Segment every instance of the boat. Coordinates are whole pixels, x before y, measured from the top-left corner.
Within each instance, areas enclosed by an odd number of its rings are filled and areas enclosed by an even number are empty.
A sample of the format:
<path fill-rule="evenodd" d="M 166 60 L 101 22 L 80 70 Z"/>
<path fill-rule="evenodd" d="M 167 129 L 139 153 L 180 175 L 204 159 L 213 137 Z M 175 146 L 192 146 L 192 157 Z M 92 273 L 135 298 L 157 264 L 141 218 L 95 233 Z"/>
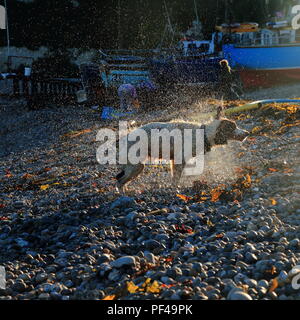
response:
<path fill-rule="evenodd" d="M 164 8 L 167 18 L 167 24 L 160 43 L 156 49 L 145 52 L 140 52 L 143 50 L 134 50 L 134 53 L 128 51 L 123 56 L 119 49 L 114 54 L 105 52 L 101 52 L 102 78 L 107 87 L 116 87 L 123 83 L 130 83 L 136 85 L 142 82 L 154 82 L 161 87 L 168 87 L 172 85 L 190 86 L 205 85 L 218 82 L 219 76 L 220 62 L 222 59 L 216 46 L 219 41 L 217 33 L 214 33 L 211 40 L 203 40 L 202 25 L 199 19 L 197 4 L 195 0 L 194 1 L 196 20 L 193 21 L 191 28 L 183 34 L 181 34 L 182 38 L 175 47 L 167 46 L 168 50 L 162 47 L 166 35 L 170 30 L 172 41 L 178 35 L 172 25 L 166 2 L 164 0 Z"/>
<path fill-rule="evenodd" d="M 211 40 L 197 40 L 186 38 L 181 39 L 178 44 L 173 50 L 169 50 L 149 60 L 149 67 L 153 78 L 160 84 L 187 86 L 200 86 L 214 84 L 218 81 L 219 77 L 220 63 L 222 56 L 217 52 L 216 47 L 217 42 L 215 38 L 218 34 L 214 34 Z"/>
<path fill-rule="evenodd" d="M 154 80 L 159 86 L 194 86 L 213 85 L 219 82 L 220 61 L 224 59 L 228 60 L 231 67 L 239 77 L 245 89 L 273 86 L 277 84 L 287 83 L 300 80 L 300 30 L 294 30 L 290 19 L 276 20 L 266 23 L 264 27 L 255 22 L 234 23 L 230 24 L 226 23 L 216 27 L 216 31 L 212 35 L 211 40 L 203 40 L 202 27 L 197 14 L 196 1 L 195 10 L 197 18 L 193 23 L 193 27 L 186 32 L 175 48 L 167 49 L 159 48 L 147 54 L 147 58 L 136 55 L 112 55 L 104 57 L 102 77 L 107 86 L 117 86 L 123 83 L 129 83 L 136 84 L 143 81 Z M 174 39 L 175 34 L 166 8 L 168 19 L 168 29 L 172 30 Z"/>
<path fill-rule="evenodd" d="M 291 26 L 287 21 L 267 23 L 265 28 L 257 28 L 256 31 L 239 29 L 230 33 L 223 33 L 223 57 L 228 60 L 231 67 L 239 72 L 240 78 L 245 89 L 261 87 L 270 87 L 279 84 L 283 84 L 298 81 L 300 81 L 300 35 Z"/>
<path fill-rule="evenodd" d="M 217 34 L 213 34 L 212 40 L 196 40 L 190 37 L 185 36 L 179 41 L 175 47 L 170 49 L 161 48 L 145 50 L 115 50 L 99 51 L 100 55 L 99 59 L 102 79 L 107 88 L 116 88 L 122 84 L 129 83 L 138 86 L 144 82 L 154 82 L 161 87 L 165 87 L 174 84 L 183 86 L 198 85 L 204 85 L 217 82 L 220 66 L 219 62 L 223 59 L 216 50 L 217 38 Z"/>
<path fill-rule="evenodd" d="M 223 24 L 220 26 L 216 26 L 216 30 L 225 34 L 228 33 L 234 33 L 253 32 L 257 32 L 259 29 L 259 24 L 254 22 L 255 23 L 252 22 L 248 23 L 241 23 L 227 24 Z"/>
<path fill-rule="evenodd" d="M 161 86 L 167 87 L 178 86 L 190 87 L 191 86 L 203 86 L 214 85 L 219 79 L 220 62 L 222 59 L 217 48 L 220 40 L 217 33 L 213 33 L 211 41 L 203 38 L 203 28 L 199 18 L 198 10 L 196 1 L 194 0 L 194 4 L 196 20 L 193 21 L 191 28 L 181 35 L 182 37 L 175 47 L 167 50 L 160 50 L 160 54 L 153 57 L 148 61 L 149 68 L 153 79 Z M 168 29 L 173 31 L 172 39 L 176 36 L 171 21 L 165 1 L 164 1 L 166 13 L 168 20 Z"/>

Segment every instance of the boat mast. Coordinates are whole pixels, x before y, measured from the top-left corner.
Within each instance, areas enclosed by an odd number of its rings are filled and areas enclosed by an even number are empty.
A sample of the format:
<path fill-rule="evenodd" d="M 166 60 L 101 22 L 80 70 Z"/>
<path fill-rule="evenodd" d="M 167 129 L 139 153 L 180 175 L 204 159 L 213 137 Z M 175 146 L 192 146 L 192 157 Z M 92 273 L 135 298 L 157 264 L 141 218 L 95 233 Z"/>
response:
<path fill-rule="evenodd" d="M 195 10 L 196 18 L 197 23 L 199 24 L 199 19 L 197 7 L 196 0 L 194 0 L 194 6 Z"/>
<path fill-rule="evenodd" d="M 164 0 L 164 4 L 167 17 L 168 24 L 170 29 L 171 33 L 174 34 L 174 31 L 173 26 L 172 26 L 170 17 L 166 3 L 166 1 Z"/>
<path fill-rule="evenodd" d="M 118 7 L 117 11 L 118 19 L 118 50 L 122 49 L 121 48 L 121 5 L 120 0 L 118 0 Z"/>
<path fill-rule="evenodd" d="M 228 9 L 228 0 L 223 1 L 225 2 L 225 23 L 229 23 L 228 18 L 229 14 Z"/>
<path fill-rule="evenodd" d="M 215 26 L 217 26 L 219 22 L 219 0 L 217 0 L 216 7 L 216 11 L 215 22 Z"/>
<path fill-rule="evenodd" d="M 172 25 L 170 17 L 166 3 L 166 1 L 164 0 L 164 5 L 166 13 L 167 21 L 167 25 L 171 33 L 172 37 L 170 41 L 170 46 L 172 45 L 175 35 L 175 31 Z"/>
<path fill-rule="evenodd" d="M 264 17 L 265 21 L 267 21 L 269 17 L 269 0 L 265 0 L 264 3 L 263 10 L 264 8 Z"/>
<path fill-rule="evenodd" d="M 7 60 L 8 58 L 7 66 L 9 70 L 10 68 L 9 64 L 10 50 L 10 37 L 9 30 L 8 19 L 7 2 L 8 1 L 4 0 L 4 3 L 6 15 L 6 25 L 7 41 Z"/>

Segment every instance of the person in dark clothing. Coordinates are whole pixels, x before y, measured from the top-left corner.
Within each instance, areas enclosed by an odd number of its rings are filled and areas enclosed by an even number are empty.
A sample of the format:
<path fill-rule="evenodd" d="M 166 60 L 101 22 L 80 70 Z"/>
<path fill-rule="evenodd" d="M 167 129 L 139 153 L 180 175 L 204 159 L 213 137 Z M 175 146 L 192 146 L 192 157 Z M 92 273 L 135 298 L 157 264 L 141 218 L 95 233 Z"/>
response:
<path fill-rule="evenodd" d="M 229 65 L 228 61 L 224 59 L 224 60 L 220 61 L 220 84 L 219 91 L 223 98 L 230 100 L 236 99 L 240 99 L 238 92 L 235 90 L 233 85 L 235 81 L 235 78 L 231 68 Z"/>
<path fill-rule="evenodd" d="M 83 84 L 88 96 L 88 104 L 91 105 L 105 105 L 106 101 L 106 88 L 101 76 L 101 71 L 98 65 L 96 64 L 89 63 L 87 64 L 82 64 L 80 67 L 81 75 Z"/>

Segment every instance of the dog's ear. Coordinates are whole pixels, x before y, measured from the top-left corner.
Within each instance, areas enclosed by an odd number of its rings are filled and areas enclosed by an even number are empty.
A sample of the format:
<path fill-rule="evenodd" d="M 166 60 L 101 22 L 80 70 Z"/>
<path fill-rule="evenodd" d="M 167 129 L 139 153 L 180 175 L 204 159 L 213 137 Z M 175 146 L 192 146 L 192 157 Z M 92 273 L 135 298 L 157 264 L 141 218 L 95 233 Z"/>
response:
<path fill-rule="evenodd" d="M 217 120 L 219 120 L 223 118 L 224 116 L 225 118 L 224 109 L 222 106 L 219 106 L 217 109 L 216 121 Z"/>

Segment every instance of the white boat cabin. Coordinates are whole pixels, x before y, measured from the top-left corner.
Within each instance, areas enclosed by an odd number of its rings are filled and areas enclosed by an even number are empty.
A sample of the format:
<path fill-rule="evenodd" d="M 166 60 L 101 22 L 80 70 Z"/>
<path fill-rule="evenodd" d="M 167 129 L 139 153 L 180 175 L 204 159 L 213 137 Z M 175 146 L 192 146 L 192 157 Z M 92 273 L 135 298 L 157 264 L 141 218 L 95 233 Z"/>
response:
<path fill-rule="evenodd" d="M 230 31 L 226 30 L 225 33 L 222 29 L 223 36 L 222 34 L 223 41 L 228 37 L 228 41 L 237 45 L 246 46 L 272 46 L 277 45 L 292 44 L 300 40 L 296 30 L 295 30 L 290 26 L 288 26 L 286 21 L 282 22 L 272 23 L 267 23 L 266 27 L 261 29 L 257 25 L 256 30 L 253 30 L 239 27 L 237 28 L 231 28 Z M 245 23 L 244 26 L 248 26 Z"/>
<path fill-rule="evenodd" d="M 179 44 L 179 49 L 184 53 L 182 54 L 186 57 L 193 56 L 198 56 L 214 54 L 215 50 L 215 48 L 214 41 L 196 40 L 181 40 Z"/>

